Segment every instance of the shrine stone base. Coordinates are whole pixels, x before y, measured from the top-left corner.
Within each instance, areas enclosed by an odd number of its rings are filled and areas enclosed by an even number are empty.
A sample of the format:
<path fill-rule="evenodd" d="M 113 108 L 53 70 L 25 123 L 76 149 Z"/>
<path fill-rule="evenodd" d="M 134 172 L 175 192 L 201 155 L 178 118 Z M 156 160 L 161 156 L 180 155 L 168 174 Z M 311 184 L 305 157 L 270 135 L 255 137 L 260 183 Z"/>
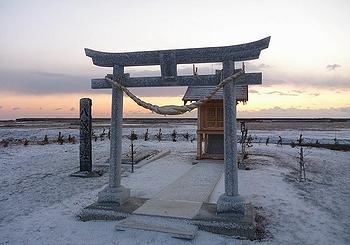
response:
<path fill-rule="evenodd" d="M 169 223 L 181 221 L 182 220 L 188 224 L 197 226 L 199 230 L 202 230 L 213 233 L 232 236 L 244 239 L 255 240 L 259 240 L 264 238 L 265 233 L 263 225 L 259 220 L 255 210 L 251 204 L 244 204 L 244 215 L 236 215 L 221 213 L 217 213 L 217 205 L 210 203 L 203 203 L 198 215 L 191 219 L 182 219 L 169 217 L 134 214 L 133 212 L 144 204 L 149 199 L 143 198 L 130 197 L 125 203 L 118 205 L 112 202 L 97 202 L 83 209 L 78 216 L 82 221 L 99 220 L 113 220 L 120 221 L 129 217 L 138 216 L 145 220 L 145 224 L 147 224 L 147 219 L 157 217 L 164 220 L 164 226 Z M 119 233 L 123 231 L 115 231 Z"/>
<path fill-rule="evenodd" d="M 209 203 L 204 203 L 198 215 L 194 219 L 192 223 L 197 225 L 200 230 L 202 230 L 218 234 L 227 235 L 236 237 L 244 239 L 255 240 L 260 240 L 264 238 L 265 233 L 264 228 L 262 223 L 257 222 L 257 215 L 255 210 L 253 206 L 248 203 L 244 205 L 244 215 L 235 215 L 223 213 L 217 213 L 217 205 Z"/>
<path fill-rule="evenodd" d="M 99 220 L 121 220 L 127 217 L 138 208 L 144 204 L 148 199 L 144 198 L 138 198 L 130 197 L 127 201 L 120 205 L 114 202 L 96 202 L 82 209 L 78 216 L 82 221 Z"/>
<path fill-rule="evenodd" d="M 239 195 L 234 196 L 230 196 L 223 194 L 219 197 L 219 198 L 217 202 L 217 213 L 221 214 L 237 216 L 244 216 L 245 214 L 245 208 L 244 199 Z"/>
<path fill-rule="evenodd" d="M 121 205 L 127 201 L 130 197 L 130 189 L 128 189 L 122 186 L 116 187 L 114 187 L 106 186 L 102 191 L 98 193 L 98 201 L 99 203 L 110 202 L 115 203 Z"/>

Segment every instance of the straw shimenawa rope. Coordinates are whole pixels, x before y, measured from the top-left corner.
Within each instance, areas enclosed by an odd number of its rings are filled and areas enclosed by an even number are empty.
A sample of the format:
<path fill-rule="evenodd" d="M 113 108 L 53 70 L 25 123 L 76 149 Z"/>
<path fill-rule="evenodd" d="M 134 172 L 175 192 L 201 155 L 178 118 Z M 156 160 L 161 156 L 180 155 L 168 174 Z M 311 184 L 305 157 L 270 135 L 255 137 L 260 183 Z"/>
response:
<path fill-rule="evenodd" d="M 113 80 L 106 76 L 105 79 L 109 82 L 115 87 L 120 89 L 124 92 L 134 101 L 140 106 L 153 112 L 158 114 L 165 115 L 178 115 L 186 113 L 191 111 L 195 109 L 205 102 L 211 99 L 217 92 L 219 90 L 226 84 L 235 80 L 244 73 L 244 70 L 239 70 L 238 72 L 228 77 L 223 80 L 218 84 L 216 86 L 212 92 L 208 95 L 202 99 L 196 102 L 194 102 L 188 105 L 179 106 L 177 105 L 172 105 L 160 106 L 149 103 L 142 100 L 135 95 L 129 90 L 118 82 Z"/>

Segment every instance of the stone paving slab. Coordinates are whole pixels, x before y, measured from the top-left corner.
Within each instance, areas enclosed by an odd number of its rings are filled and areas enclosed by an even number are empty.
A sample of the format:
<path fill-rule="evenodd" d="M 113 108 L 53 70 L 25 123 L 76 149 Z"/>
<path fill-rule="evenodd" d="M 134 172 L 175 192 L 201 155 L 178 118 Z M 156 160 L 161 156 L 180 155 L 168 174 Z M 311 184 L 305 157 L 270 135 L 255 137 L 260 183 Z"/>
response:
<path fill-rule="evenodd" d="M 133 212 L 133 214 L 140 214 L 156 216 L 170 217 L 183 218 L 191 219 L 195 217 L 198 213 L 202 205 L 202 202 L 190 202 L 186 201 L 168 200 L 164 200 L 152 199 L 148 201 L 142 206 Z"/>
<path fill-rule="evenodd" d="M 189 171 L 159 192 L 155 197 L 149 200 L 143 205 L 141 207 L 134 211 L 134 214 L 145 214 L 155 216 L 160 216 L 191 219 L 197 215 L 201 207 L 202 203 L 207 201 L 220 178 L 225 167 L 219 162 L 200 162 L 191 168 Z"/>
<path fill-rule="evenodd" d="M 167 200 L 179 200 L 197 202 L 206 202 L 210 196 L 215 187 L 215 186 L 220 179 L 223 173 L 224 169 L 224 165 L 221 160 L 216 162 L 200 162 L 192 167 L 191 169 L 179 178 L 159 192 L 154 199 Z"/>
<path fill-rule="evenodd" d="M 192 239 L 196 236 L 198 229 L 196 225 L 189 224 L 182 220 L 168 219 L 158 217 L 144 216 L 138 216 L 134 215 L 136 216 L 131 216 L 125 219 L 118 222 L 115 226 L 116 230 L 137 229 L 160 232 L 170 234 L 172 237 L 184 239 Z"/>

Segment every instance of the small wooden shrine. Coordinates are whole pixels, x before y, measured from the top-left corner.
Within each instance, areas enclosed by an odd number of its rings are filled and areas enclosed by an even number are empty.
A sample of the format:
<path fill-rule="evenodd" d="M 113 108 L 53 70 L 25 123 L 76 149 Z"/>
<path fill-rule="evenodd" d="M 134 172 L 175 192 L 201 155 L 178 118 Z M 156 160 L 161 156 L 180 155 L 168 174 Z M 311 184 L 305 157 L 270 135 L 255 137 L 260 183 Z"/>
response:
<path fill-rule="evenodd" d="M 198 109 L 197 134 L 197 159 L 224 159 L 224 120 L 223 97 L 223 91 L 219 90 L 211 100 L 201 105 Z M 185 94 L 182 99 L 185 104 L 189 101 L 197 101 L 207 96 L 216 87 L 212 86 L 189 86 Z M 240 86 L 236 86 L 236 97 L 237 103 L 241 102 L 245 103 L 248 99 L 248 85 L 244 85 Z"/>

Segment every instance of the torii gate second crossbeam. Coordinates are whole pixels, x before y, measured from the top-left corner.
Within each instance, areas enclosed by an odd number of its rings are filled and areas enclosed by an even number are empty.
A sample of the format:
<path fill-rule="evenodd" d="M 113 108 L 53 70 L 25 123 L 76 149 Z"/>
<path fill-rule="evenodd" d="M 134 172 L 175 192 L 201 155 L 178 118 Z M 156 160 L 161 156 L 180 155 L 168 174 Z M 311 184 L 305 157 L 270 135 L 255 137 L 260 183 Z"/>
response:
<path fill-rule="evenodd" d="M 200 86 L 217 85 L 220 81 L 221 77 L 225 78 L 230 76 L 235 73 L 235 62 L 251 60 L 259 58 L 261 50 L 268 48 L 270 40 L 270 36 L 254 42 L 232 46 L 201 48 L 166 50 L 136 52 L 116 53 L 111 53 L 95 51 L 90 49 L 85 49 L 86 55 L 92 58 L 93 64 L 104 67 L 113 67 L 113 74 L 107 75 L 115 80 L 120 81 L 123 86 L 128 87 L 149 87 L 172 86 Z M 238 192 L 236 122 L 236 85 L 262 84 L 262 73 L 245 73 L 234 83 L 228 83 L 223 87 L 224 97 L 224 153 L 225 175 L 225 193 L 219 197 L 217 208 L 218 213 L 227 213 L 244 214 L 244 203 Z M 123 92 L 119 89 L 114 87 L 104 78 L 99 79 L 92 79 L 91 86 L 94 89 L 112 89 L 111 137 L 110 146 L 110 162 L 109 183 L 107 187 L 98 194 L 98 202 L 112 202 L 120 205 L 127 201 L 130 196 L 130 190 L 121 185 L 122 135 L 123 107 Z M 214 62 L 222 62 L 223 66 L 223 76 L 218 73 L 211 75 L 181 76 L 177 76 L 177 64 L 208 63 Z M 129 66 L 146 66 L 148 65 L 160 65 L 161 71 L 161 77 L 130 77 L 130 75 L 124 73 L 124 67 Z"/>

